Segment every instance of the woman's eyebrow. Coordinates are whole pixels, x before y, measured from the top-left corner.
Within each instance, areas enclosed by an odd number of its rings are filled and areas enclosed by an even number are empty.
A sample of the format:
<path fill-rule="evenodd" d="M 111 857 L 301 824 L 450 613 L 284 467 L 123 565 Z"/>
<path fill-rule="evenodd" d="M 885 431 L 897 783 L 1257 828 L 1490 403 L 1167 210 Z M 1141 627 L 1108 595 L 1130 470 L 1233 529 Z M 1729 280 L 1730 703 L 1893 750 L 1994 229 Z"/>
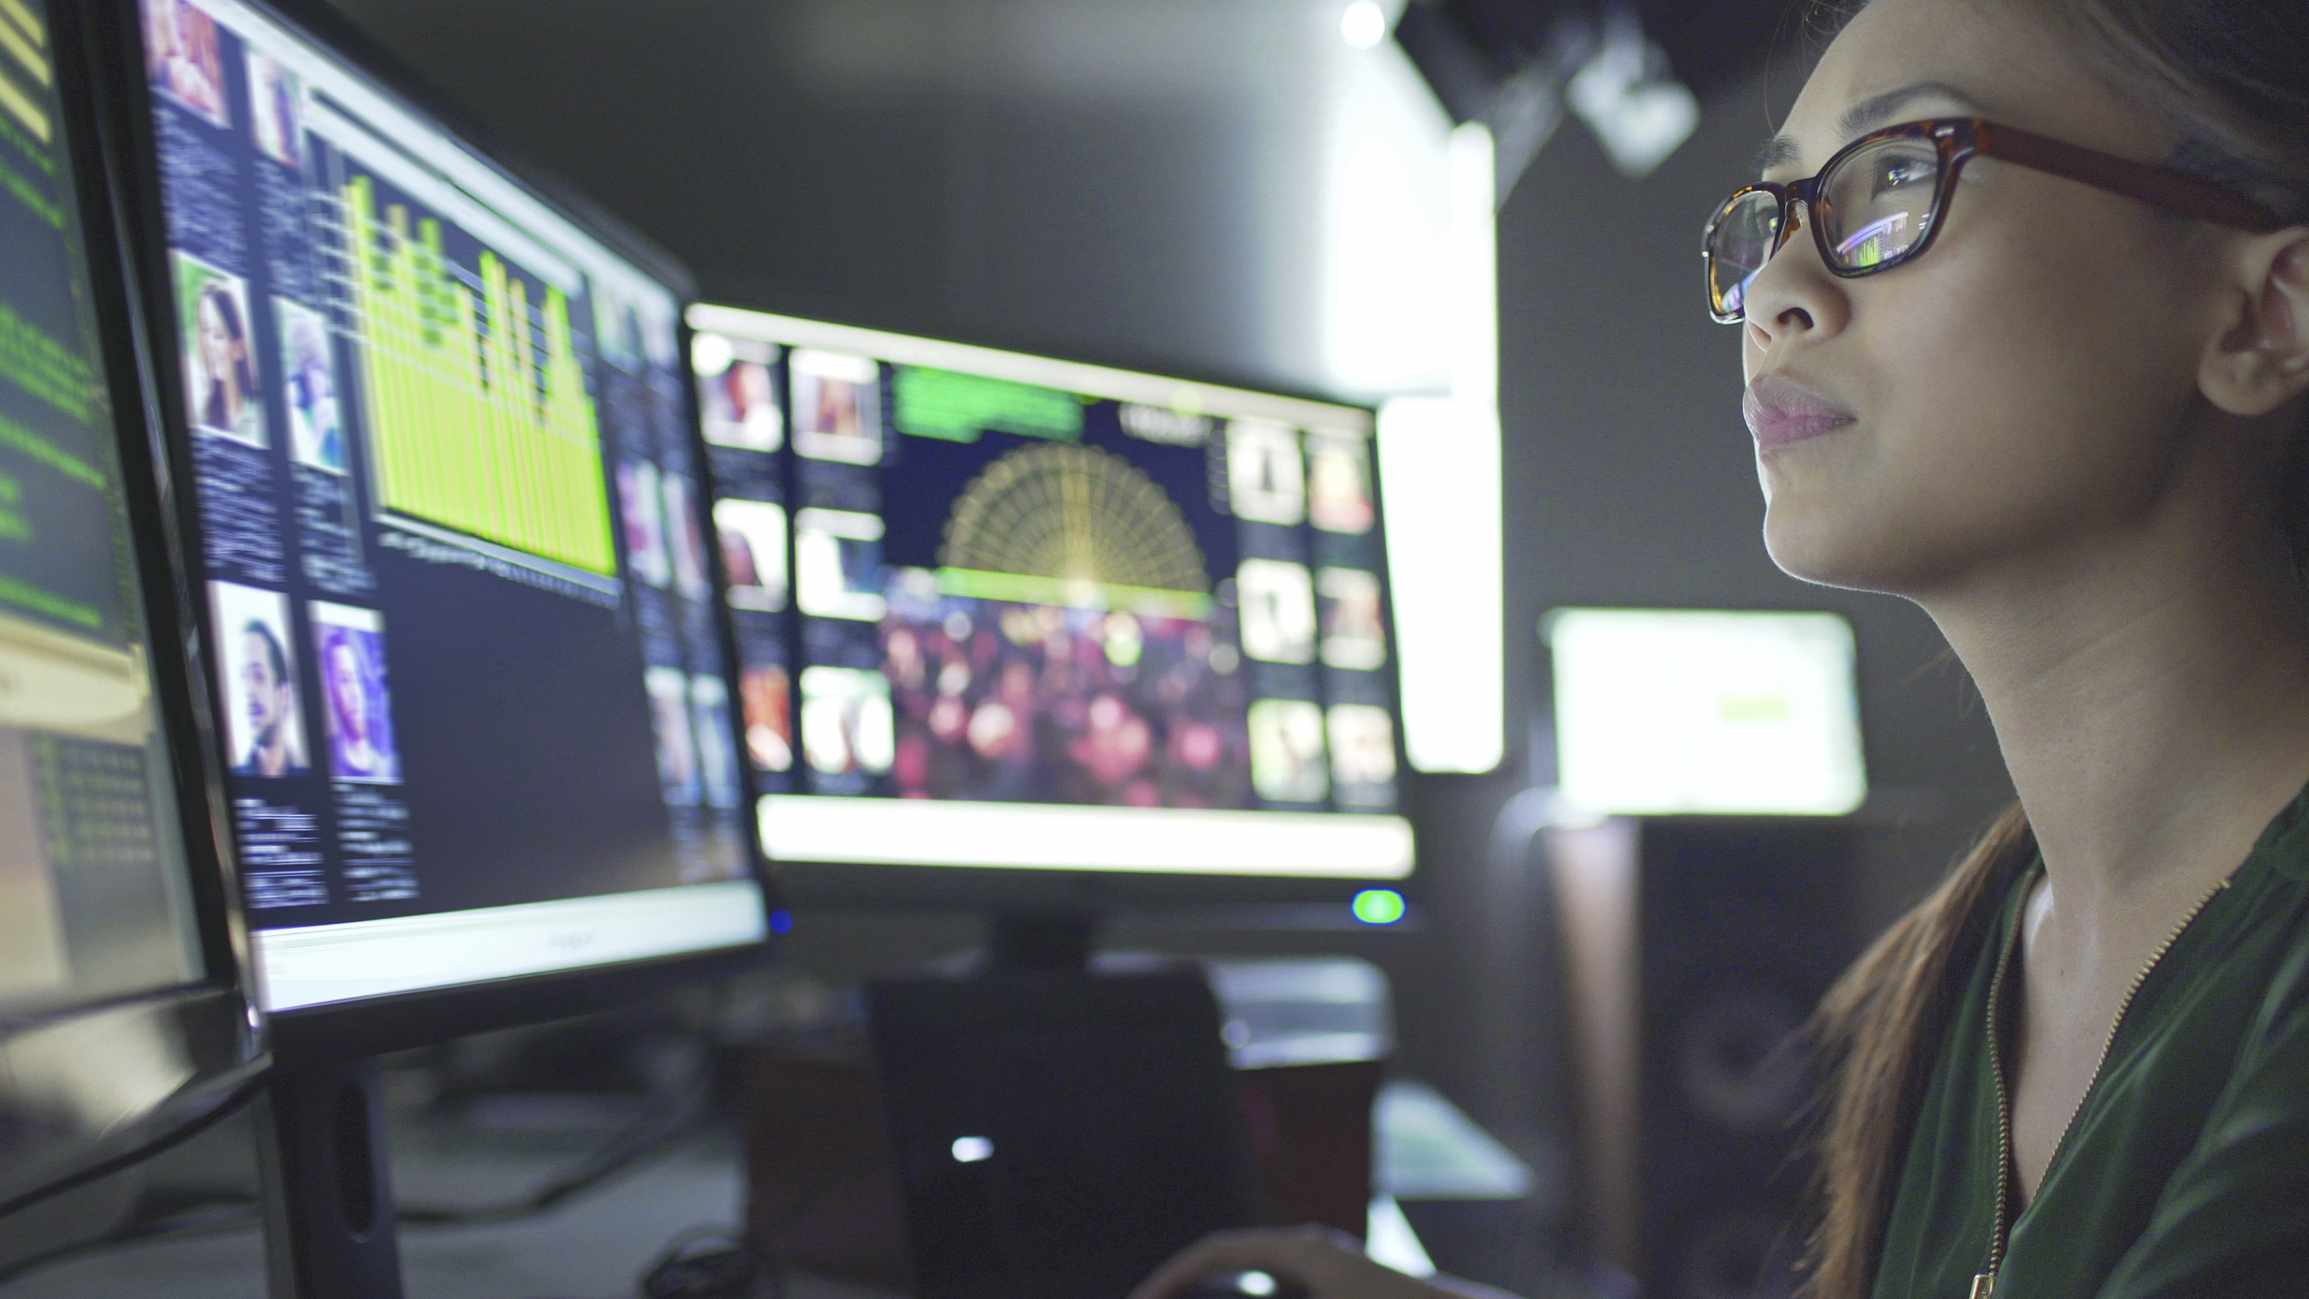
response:
<path fill-rule="evenodd" d="M 1979 112 L 1979 102 L 1971 95 L 1947 83 L 1927 80 L 1909 84 L 1859 101 L 1847 109 L 1837 124 L 1840 140 L 1848 141 L 1889 122 L 1896 110 L 1912 99 L 1935 95 Z M 1802 151 L 1792 135 L 1782 133 L 1771 138 L 1759 149 L 1752 162 L 1752 169 L 1756 174 L 1798 161 Z"/>

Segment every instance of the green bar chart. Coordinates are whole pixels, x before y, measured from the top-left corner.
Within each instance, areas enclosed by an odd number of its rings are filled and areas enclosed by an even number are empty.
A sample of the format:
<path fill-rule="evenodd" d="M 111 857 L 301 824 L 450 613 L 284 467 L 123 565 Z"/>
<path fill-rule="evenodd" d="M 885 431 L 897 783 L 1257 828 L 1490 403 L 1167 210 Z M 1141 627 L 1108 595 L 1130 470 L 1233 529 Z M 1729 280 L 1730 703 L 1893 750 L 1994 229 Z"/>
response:
<path fill-rule="evenodd" d="M 373 180 L 356 174 L 343 191 L 353 307 L 361 323 L 363 390 L 380 509 L 587 572 L 614 577 L 617 569 L 596 405 L 586 390 L 584 364 L 576 352 L 567 295 L 547 286 L 542 302 L 533 304 L 529 285 L 486 247 L 477 258 L 478 295 L 445 251 L 442 224 L 432 217 L 414 218 L 405 204 L 387 203 L 381 216 Z"/>

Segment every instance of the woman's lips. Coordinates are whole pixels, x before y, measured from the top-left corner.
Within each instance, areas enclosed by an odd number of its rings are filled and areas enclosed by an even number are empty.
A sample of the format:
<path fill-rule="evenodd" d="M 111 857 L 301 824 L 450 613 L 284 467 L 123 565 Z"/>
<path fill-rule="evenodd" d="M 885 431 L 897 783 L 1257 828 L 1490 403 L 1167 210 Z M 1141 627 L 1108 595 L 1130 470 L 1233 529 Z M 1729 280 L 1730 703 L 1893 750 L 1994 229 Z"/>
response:
<path fill-rule="evenodd" d="M 1856 422 L 1854 416 L 1813 391 L 1791 381 L 1774 376 L 1757 380 L 1743 393 L 1742 412 L 1759 450 L 1769 450 L 1829 433 Z"/>

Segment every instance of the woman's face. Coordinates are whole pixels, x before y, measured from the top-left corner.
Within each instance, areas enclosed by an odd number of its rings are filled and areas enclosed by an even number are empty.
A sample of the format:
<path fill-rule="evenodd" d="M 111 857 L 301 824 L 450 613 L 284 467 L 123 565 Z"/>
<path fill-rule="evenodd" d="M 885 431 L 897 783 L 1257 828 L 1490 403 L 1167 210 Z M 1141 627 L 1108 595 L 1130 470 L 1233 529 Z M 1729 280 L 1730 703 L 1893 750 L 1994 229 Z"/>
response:
<path fill-rule="evenodd" d="M 235 372 L 241 344 L 233 334 L 214 296 L 203 296 L 199 305 L 199 348 L 204 366 L 213 382 L 227 382 Z"/>
<path fill-rule="evenodd" d="M 1782 376 L 1817 391 L 1856 417 L 1831 433 L 1758 453 L 1768 551 L 1783 570 L 1810 581 L 1923 596 L 1981 576 L 2016 556 L 2087 558 L 2104 538 L 2139 524 L 2171 481 L 2197 410 L 2197 364 L 2228 303 L 2212 270 L 2218 228 L 2174 220 L 2148 204 L 1982 157 L 1963 171 L 1936 243 L 1916 262 L 1867 279 L 1838 280 L 1824 268 L 1809 229 L 1799 229 L 1752 283 L 1744 332 L 1743 377 Z M 1946 85 L 1892 102 L 1870 127 L 1933 116 L 1973 114 L 2138 160 L 2159 161 L 2172 141 L 2148 114 L 2106 91 L 2025 6 L 1970 0 L 1875 0 L 1834 41 L 1801 93 L 1784 128 L 1801 155 L 1763 178 L 1784 182 L 1811 175 L 1848 140 L 1837 119 L 1860 102 L 1925 81 Z"/>
<path fill-rule="evenodd" d="M 366 699 L 356 652 L 347 644 L 339 642 L 330 654 L 329 688 L 345 738 L 358 741 L 366 736 Z"/>
<path fill-rule="evenodd" d="M 242 636 L 242 674 L 247 720 L 260 740 L 267 739 L 286 717 L 283 702 L 284 682 L 274 671 L 270 645 L 266 639 L 250 631 Z"/>
<path fill-rule="evenodd" d="M 310 401 L 333 396 L 333 379 L 327 361 L 325 344 L 317 333 L 309 330 L 300 333 L 297 352 L 299 373 L 303 376 Z"/>

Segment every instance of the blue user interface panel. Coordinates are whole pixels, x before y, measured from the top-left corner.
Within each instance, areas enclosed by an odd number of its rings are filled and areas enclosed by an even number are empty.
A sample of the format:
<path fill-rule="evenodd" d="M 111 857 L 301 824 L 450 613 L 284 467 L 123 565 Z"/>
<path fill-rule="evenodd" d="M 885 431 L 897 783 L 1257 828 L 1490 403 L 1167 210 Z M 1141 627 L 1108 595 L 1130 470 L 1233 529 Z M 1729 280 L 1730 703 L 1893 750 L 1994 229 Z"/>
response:
<path fill-rule="evenodd" d="M 265 1004 L 283 1010 L 735 946 L 760 939 L 767 922 L 750 846 L 679 329 L 678 288 L 567 217 L 345 60 L 254 3 L 144 0 L 141 38 L 166 224 L 173 382 L 191 465 L 233 815 Z"/>

